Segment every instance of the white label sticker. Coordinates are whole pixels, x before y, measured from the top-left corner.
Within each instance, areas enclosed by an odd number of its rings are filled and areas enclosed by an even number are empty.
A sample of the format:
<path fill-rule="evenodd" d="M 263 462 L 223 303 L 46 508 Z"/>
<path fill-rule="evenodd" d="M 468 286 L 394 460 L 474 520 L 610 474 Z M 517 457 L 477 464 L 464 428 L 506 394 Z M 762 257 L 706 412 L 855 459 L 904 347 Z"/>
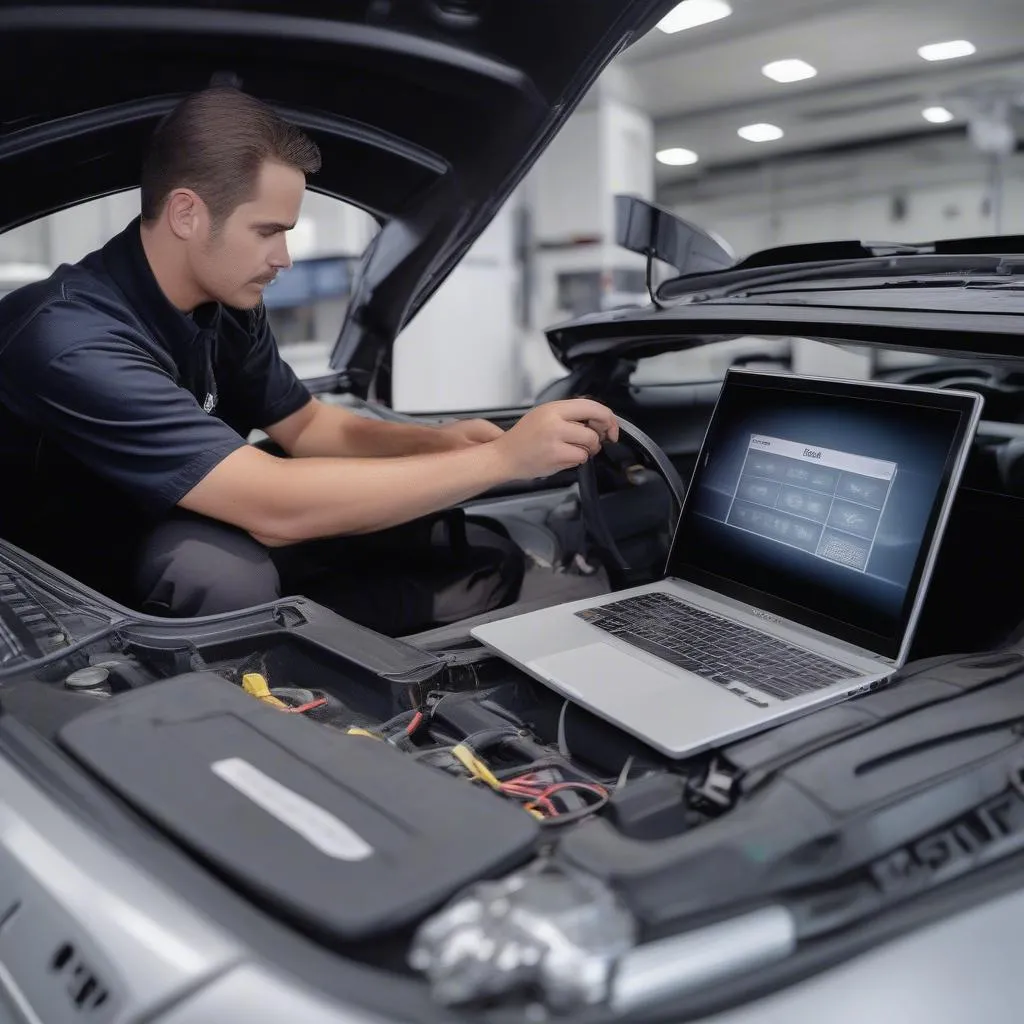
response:
<path fill-rule="evenodd" d="M 374 852 L 373 847 L 348 825 L 316 804 L 278 782 L 245 760 L 237 757 L 224 759 L 211 764 L 211 770 L 219 777 L 285 825 L 301 835 L 310 843 L 327 856 L 344 861 L 358 861 L 370 857 Z"/>

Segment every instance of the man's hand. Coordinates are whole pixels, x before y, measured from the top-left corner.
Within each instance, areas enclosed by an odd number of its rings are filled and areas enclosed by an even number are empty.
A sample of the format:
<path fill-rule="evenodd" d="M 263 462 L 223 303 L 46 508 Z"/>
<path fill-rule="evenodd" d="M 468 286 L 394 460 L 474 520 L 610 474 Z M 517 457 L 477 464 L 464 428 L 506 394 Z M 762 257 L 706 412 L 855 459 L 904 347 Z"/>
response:
<path fill-rule="evenodd" d="M 516 425 L 493 442 L 505 459 L 510 478 L 523 480 L 545 477 L 561 470 L 578 467 L 599 452 L 605 440 L 617 441 L 619 425 L 610 409 L 589 399 L 572 399 L 542 404 L 523 416 Z"/>
<path fill-rule="evenodd" d="M 478 444 L 490 442 L 503 436 L 505 432 L 499 427 L 485 419 L 470 419 L 446 423 L 436 428 L 451 439 L 453 448 L 469 447 Z"/>

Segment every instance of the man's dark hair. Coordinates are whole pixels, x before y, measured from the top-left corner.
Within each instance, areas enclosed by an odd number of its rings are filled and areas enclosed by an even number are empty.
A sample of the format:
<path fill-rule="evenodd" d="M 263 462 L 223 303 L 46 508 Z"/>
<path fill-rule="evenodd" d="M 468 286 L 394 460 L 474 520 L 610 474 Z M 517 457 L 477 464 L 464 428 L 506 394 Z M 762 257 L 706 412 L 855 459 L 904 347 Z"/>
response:
<path fill-rule="evenodd" d="M 187 97 L 163 119 L 152 136 L 141 174 L 141 214 L 146 222 L 158 217 L 170 193 L 177 188 L 190 188 L 208 205 L 214 225 L 222 223 L 237 206 L 254 195 L 260 166 L 268 159 L 299 170 L 308 176 L 319 170 L 321 161 L 318 147 L 302 130 L 282 119 L 266 104 L 232 87 L 213 87 Z"/>

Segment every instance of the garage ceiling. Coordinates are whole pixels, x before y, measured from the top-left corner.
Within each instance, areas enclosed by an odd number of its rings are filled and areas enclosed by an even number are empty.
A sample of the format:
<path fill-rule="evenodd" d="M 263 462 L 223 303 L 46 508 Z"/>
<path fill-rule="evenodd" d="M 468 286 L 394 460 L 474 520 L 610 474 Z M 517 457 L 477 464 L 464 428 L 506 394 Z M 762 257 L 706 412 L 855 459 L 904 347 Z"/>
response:
<path fill-rule="evenodd" d="M 962 97 L 973 90 L 1007 83 L 1024 97 L 1024 0 L 731 0 L 732 16 L 669 36 L 655 29 L 619 59 L 639 90 L 644 106 L 654 116 L 656 150 L 679 146 L 695 151 L 701 159 L 693 167 L 657 167 L 659 190 L 707 173 L 709 169 L 762 163 L 767 159 L 924 135 L 964 131 L 967 107 Z M 817 77 L 789 84 L 778 84 L 760 73 L 765 63 L 797 57 L 816 67 Z M 977 51 L 966 58 L 932 63 L 922 59 L 916 51 L 924 44 L 957 39 L 971 40 Z M 768 143 L 749 143 L 736 134 L 741 126 L 766 122 L 783 128 L 784 138 Z M 957 116 L 951 124 L 931 125 L 921 116 L 924 107 L 943 104 Z"/>

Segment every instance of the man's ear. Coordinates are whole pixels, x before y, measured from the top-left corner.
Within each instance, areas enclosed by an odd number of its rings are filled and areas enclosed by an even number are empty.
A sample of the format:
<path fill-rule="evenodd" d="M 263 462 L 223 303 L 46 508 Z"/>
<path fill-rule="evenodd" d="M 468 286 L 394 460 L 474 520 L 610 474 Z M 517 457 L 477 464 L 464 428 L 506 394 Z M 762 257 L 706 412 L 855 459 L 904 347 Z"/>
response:
<path fill-rule="evenodd" d="M 171 192 L 166 203 L 165 213 L 169 228 L 175 236 L 182 240 L 188 240 L 196 234 L 205 206 L 196 193 L 189 189 L 179 188 Z"/>

